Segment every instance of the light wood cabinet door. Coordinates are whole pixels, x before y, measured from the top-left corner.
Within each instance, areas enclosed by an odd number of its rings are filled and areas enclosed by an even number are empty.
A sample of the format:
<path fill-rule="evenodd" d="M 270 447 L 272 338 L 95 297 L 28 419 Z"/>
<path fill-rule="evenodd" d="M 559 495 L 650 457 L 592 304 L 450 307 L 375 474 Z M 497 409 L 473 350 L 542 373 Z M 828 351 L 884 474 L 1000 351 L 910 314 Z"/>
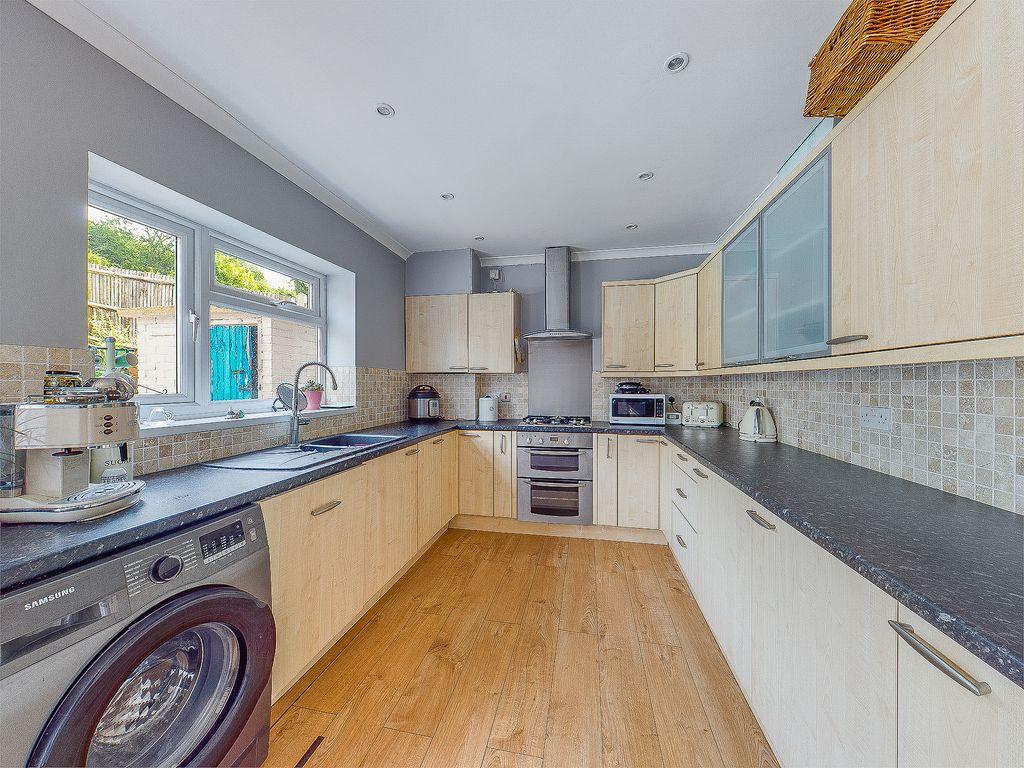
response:
<path fill-rule="evenodd" d="M 515 337 L 518 330 L 518 294 L 510 292 L 470 294 L 468 298 L 469 343 L 468 363 L 470 372 L 495 373 L 512 373 L 518 371 L 515 349 Z"/>
<path fill-rule="evenodd" d="M 594 492 L 594 524 L 613 526 L 618 525 L 618 436 L 611 434 L 595 434 L 593 446 L 593 466 L 595 475 L 593 484 Z"/>
<path fill-rule="evenodd" d="M 443 519 L 443 438 L 438 437 L 422 441 L 415 446 L 420 451 L 416 456 L 418 496 L 417 503 L 417 549 L 422 548 L 443 526 L 447 521 Z"/>
<path fill-rule="evenodd" d="M 516 516 L 514 504 L 514 484 L 512 432 L 502 431 L 493 433 L 493 513 L 495 517 L 506 517 L 511 518 Z"/>
<path fill-rule="evenodd" d="M 372 562 L 368 564 L 368 574 L 371 580 L 370 594 L 380 589 L 410 560 L 417 550 L 417 510 L 418 492 L 417 454 L 415 447 L 397 451 L 366 463 L 367 473 L 367 547 L 371 550 Z"/>
<path fill-rule="evenodd" d="M 445 525 L 459 513 L 459 448 L 457 432 L 450 432 L 441 437 L 442 463 L 442 520 Z"/>
<path fill-rule="evenodd" d="M 603 370 L 608 371 L 654 371 L 654 353 L 655 285 L 607 285 L 603 289 L 602 344 Z"/>
<path fill-rule="evenodd" d="M 469 294 L 448 294 L 428 296 L 407 296 L 405 301 L 406 321 L 406 370 L 411 373 L 468 371 Z"/>
<path fill-rule="evenodd" d="M 981 696 L 975 695 L 945 675 L 902 639 L 898 640 L 898 727 L 899 765 L 903 768 L 936 768 L 968 766 L 999 768 L 1024 765 L 1024 691 L 904 606 L 899 605 L 899 621 L 910 626 L 917 636 L 936 649 L 974 679 L 988 684 L 992 692 Z"/>
<path fill-rule="evenodd" d="M 867 339 L 832 347 L 834 354 L 858 352 L 1024 333 L 1024 134 L 1020 117 L 1024 109 L 1024 4 L 1016 0 L 974 2 L 862 111 L 847 121 L 831 147 L 833 172 L 832 337 L 867 335 Z"/>
<path fill-rule="evenodd" d="M 697 361 L 697 337 L 698 277 L 694 274 L 655 284 L 655 344 L 654 367 L 655 372 L 695 370 Z"/>
<path fill-rule="evenodd" d="M 322 529 L 319 533 L 321 571 L 322 575 L 319 618 L 321 623 L 321 650 L 331 643 L 352 621 L 372 594 L 368 588 L 365 564 L 366 560 L 366 472 L 363 465 L 324 479 L 325 500 L 322 513 L 316 516 Z"/>
<path fill-rule="evenodd" d="M 659 528 L 660 470 L 660 438 L 654 437 L 619 435 L 618 440 L 619 453 L 617 471 L 618 497 L 618 525 L 624 527 Z"/>
<path fill-rule="evenodd" d="M 720 252 L 706 264 L 697 274 L 697 355 L 696 368 L 701 369 L 710 369 L 722 367 L 722 258 Z"/>
<path fill-rule="evenodd" d="M 493 484 L 493 432 L 484 430 L 470 431 L 458 431 L 459 449 L 459 513 L 469 515 L 494 516 Z"/>

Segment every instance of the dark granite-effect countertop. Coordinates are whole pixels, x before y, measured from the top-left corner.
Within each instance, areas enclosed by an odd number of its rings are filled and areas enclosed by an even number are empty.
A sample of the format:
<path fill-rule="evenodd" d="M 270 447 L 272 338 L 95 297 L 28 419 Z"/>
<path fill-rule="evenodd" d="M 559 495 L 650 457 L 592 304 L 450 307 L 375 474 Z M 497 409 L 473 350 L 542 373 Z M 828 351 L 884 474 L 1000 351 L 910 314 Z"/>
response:
<path fill-rule="evenodd" d="M 556 430 L 624 434 L 664 434 L 669 440 L 1012 680 L 1024 688 L 1024 517 L 960 497 L 783 444 L 756 444 L 740 441 L 734 429 L 631 427 L 595 422 L 590 426 Z M 522 427 L 515 419 L 486 424 L 470 421 L 395 424 L 366 429 L 367 433 L 396 435 L 400 440 L 362 450 L 338 460 L 303 471 L 291 472 L 239 470 L 193 466 L 148 475 L 142 502 L 125 512 L 91 522 L 57 525 L 5 525 L 0 528 L 0 590 L 5 592 L 239 507 L 331 475 L 430 436 L 456 429 L 552 431 L 551 427 Z"/>

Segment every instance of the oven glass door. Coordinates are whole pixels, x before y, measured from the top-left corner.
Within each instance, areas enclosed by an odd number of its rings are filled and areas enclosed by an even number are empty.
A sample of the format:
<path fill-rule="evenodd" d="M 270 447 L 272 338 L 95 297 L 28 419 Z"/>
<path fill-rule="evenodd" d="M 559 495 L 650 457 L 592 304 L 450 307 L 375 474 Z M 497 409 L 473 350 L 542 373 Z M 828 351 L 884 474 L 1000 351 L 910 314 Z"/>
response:
<path fill-rule="evenodd" d="M 518 519 L 528 521 L 588 525 L 592 524 L 592 484 L 588 481 L 566 481 L 519 478 L 517 491 L 518 507 Z"/>
<path fill-rule="evenodd" d="M 657 398 L 629 398 L 613 397 L 611 401 L 611 414 L 614 419 L 655 419 L 659 418 L 656 410 Z"/>
<path fill-rule="evenodd" d="M 575 449 L 561 448 L 539 448 L 519 447 L 517 461 L 518 474 L 523 477 L 540 478 L 552 478 L 578 480 L 592 480 L 592 450 L 584 448 Z"/>

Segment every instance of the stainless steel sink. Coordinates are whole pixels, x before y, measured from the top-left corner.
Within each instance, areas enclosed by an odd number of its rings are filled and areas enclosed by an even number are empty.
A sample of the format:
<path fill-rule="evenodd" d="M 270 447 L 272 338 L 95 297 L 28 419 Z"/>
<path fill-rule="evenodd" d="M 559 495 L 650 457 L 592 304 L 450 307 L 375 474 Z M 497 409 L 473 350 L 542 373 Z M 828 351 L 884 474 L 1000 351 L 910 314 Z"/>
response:
<path fill-rule="evenodd" d="M 352 453 L 354 449 L 337 447 L 312 450 L 304 447 L 295 448 L 285 446 L 252 453 L 205 462 L 203 466 L 219 468 L 270 471 L 294 471 L 311 468 L 343 457 Z"/>
<path fill-rule="evenodd" d="M 328 451 L 337 449 L 356 450 L 395 441 L 402 438 L 391 435 L 381 435 L 352 433 L 350 434 L 343 434 L 317 439 L 304 444 L 303 449 L 318 451 Z"/>

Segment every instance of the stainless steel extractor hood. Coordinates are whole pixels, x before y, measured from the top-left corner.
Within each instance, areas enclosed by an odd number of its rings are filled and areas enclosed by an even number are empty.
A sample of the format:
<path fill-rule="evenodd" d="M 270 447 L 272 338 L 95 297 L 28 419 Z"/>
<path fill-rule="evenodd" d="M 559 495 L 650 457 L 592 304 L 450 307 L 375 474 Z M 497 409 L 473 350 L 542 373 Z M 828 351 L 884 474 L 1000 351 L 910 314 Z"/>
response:
<path fill-rule="evenodd" d="M 546 248 L 544 257 L 545 275 L 545 329 L 524 335 L 527 340 L 559 340 L 586 339 L 591 337 L 590 333 L 570 328 L 570 248 L 566 246 Z"/>

